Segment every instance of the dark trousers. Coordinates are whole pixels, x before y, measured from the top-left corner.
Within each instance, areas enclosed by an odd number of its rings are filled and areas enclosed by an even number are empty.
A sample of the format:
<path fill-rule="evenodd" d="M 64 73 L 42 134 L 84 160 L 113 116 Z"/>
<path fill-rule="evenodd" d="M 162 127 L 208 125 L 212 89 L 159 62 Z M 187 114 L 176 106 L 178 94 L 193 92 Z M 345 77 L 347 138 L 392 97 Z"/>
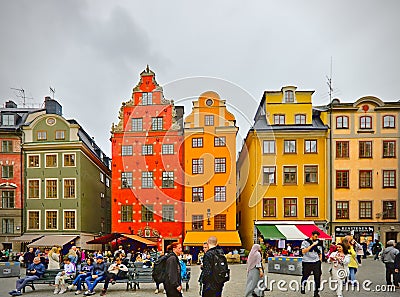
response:
<path fill-rule="evenodd" d="M 204 289 L 203 287 L 202 296 L 203 297 L 221 297 L 222 295 L 222 287 L 220 290 Z"/>
<path fill-rule="evenodd" d="M 314 276 L 315 288 L 315 292 L 318 292 L 320 287 L 321 275 L 322 274 L 321 267 L 321 263 L 322 262 L 319 261 L 315 262 L 302 262 L 302 271 L 301 288 L 305 288 L 306 283 L 309 276 L 310 276 L 312 272 Z"/>
<path fill-rule="evenodd" d="M 172 288 L 167 286 L 166 285 L 165 290 L 167 297 L 182 297 L 182 293 L 177 290 L 176 288 Z"/>
<path fill-rule="evenodd" d="M 114 280 L 114 281 L 118 279 L 118 276 L 116 274 L 107 272 L 106 275 L 105 281 L 103 289 L 106 290 L 107 290 L 109 285 L 110 281 Z"/>
<path fill-rule="evenodd" d="M 392 276 L 393 274 L 393 278 L 395 273 L 394 263 L 385 263 L 386 271 L 386 281 L 387 285 L 392 285 Z"/>

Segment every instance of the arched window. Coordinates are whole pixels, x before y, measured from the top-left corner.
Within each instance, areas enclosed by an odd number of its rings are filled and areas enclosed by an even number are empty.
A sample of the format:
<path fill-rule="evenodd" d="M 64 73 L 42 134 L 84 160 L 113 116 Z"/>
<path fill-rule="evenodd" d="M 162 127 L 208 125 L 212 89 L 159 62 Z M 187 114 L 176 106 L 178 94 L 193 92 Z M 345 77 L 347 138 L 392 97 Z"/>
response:
<path fill-rule="evenodd" d="M 285 91 L 285 102 L 288 103 L 293 103 L 294 101 L 294 92 L 292 90 L 289 90 Z"/>

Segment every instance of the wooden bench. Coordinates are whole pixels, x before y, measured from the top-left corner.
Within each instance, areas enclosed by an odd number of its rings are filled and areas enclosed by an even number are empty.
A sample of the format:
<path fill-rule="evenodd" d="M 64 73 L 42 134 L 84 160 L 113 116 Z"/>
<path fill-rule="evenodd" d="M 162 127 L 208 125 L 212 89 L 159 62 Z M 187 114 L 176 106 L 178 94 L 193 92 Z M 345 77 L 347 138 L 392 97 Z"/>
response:
<path fill-rule="evenodd" d="M 57 269 L 55 270 L 46 270 L 42 277 L 38 279 L 31 281 L 27 282 L 26 286 L 28 286 L 32 288 L 32 290 L 35 290 L 35 284 L 43 284 L 54 285 L 55 279 L 55 278 L 60 271 L 64 271 L 61 269 Z M 128 268 L 128 270 L 127 277 L 122 279 L 118 279 L 117 278 L 116 283 L 122 283 L 126 284 L 126 290 L 133 289 L 133 284 L 132 282 L 135 268 Z M 66 279 L 66 284 L 70 284 L 72 283 L 74 279 Z M 25 286 L 23 289 L 23 293 L 25 293 Z M 98 283 L 104 283 L 104 280 L 103 280 Z M 83 282 L 83 285 L 85 285 L 85 282 Z"/>

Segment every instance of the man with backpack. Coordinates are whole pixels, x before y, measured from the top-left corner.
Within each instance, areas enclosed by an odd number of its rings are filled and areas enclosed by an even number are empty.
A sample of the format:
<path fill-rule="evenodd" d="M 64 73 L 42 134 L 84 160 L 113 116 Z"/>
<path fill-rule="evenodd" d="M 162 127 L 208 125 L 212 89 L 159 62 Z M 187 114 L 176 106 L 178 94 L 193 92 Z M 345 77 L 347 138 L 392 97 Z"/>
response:
<path fill-rule="evenodd" d="M 205 254 L 203 260 L 203 267 L 202 278 L 203 286 L 202 297 L 221 297 L 223 288 L 225 282 L 229 280 L 229 271 L 227 262 L 223 250 L 217 246 L 217 238 L 214 236 L 210 236 L 207 241 L 209 250 Z"/>

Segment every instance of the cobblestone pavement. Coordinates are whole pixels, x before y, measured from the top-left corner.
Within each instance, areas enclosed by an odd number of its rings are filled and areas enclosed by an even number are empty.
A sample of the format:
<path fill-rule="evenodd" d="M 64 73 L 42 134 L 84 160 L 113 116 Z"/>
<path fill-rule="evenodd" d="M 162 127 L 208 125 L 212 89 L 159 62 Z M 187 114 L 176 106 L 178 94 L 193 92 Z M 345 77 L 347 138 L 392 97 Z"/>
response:
<path fill-rule="evenodd" d="M 364 260 L 357 274 L 357 279 L 361 282 L 360 291 L 344 291 L 344 297 L 363 296 L 374 296 L 378 297 L 395 296 L 399 296 L 400 289 L 395 292 L 378 292 L 380 286 L 385 284 L 385 271 L 383 263 L 379 261 L 373 261 L 371 258 Z M 235 264 L 230 266 L 231 270 L 231 280 L 224 286 L 223 297 L 230 297 L 243 296 L 246 280 L 246 265 Z M 163 294 L 154 295 L 155 286 L 152 284 L 141 284 L 141 289 L 136 291 L 125 291 L 125 284 L 117 284 L 110 287 L 107 296 L 119 296 L 162 297 L 166 296 Z M 287 291 L 278 290 L 276 283 L 271 292 L 265 292 L 265 296 L 278 296 L 282 297 L 291 296 L 313 296 L 309 291 L 306 295 L 302 295 L 297 291 L 290 291 L 288 283 L 293 280 L 300 282 L 300 276 L 296 276 L 277 274 L 268 274 L 268 282 L 287 281 Z M 199 266 L 192 266 L 192 277 L 189 284 L 190 286 L 189 291 L 183 293 L 184 297 L 199 297 L 198 293 L 199 287 L 197 281 L 199 274 Z M 46 285 L 36 285 L 36 291 L 33 291 L 28 287 L 24 296 L 31 297 L 53 296 L 53 287 Z M 10 296 L 6 293 L 15 287 L 15 282 L 16 278 L 0 278 L 0 296 Z M 337 294 L 327 288 L 321 292 L 321 297 L 333 297 Z M 328 279 L 329 275 L 329 265 L 323 262 L 323 275 L 322 279 Z M 67 292 L 62 296 L 76 296 L 71 292 Z M 97 286 L 97 294 L 94 296 L 98 296 L 102 285 Z M 362 288 L 363 281 L 368 287 L 368 291 Z M 369 286 L 367 281 L 371 282 Z"/>

